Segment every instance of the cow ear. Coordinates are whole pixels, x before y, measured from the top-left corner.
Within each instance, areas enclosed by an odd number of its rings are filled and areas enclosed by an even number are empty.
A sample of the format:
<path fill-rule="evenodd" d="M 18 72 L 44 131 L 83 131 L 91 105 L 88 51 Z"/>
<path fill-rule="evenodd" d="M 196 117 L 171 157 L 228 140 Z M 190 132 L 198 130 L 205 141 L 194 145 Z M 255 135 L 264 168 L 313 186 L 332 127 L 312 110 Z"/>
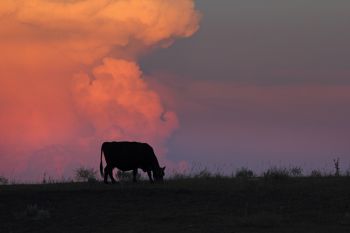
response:
<path fill-rule="evenodd" d="M 165 166 L 161 169 L 164 171 L 166 167 Z"/>

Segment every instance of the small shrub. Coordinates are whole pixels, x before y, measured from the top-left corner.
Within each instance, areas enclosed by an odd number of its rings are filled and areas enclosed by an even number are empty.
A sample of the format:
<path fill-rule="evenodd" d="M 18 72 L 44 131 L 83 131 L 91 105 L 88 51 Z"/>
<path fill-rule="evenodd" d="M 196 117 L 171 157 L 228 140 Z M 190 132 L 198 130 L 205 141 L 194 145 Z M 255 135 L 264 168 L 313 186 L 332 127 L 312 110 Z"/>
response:
<path fill-rule="evenodd" d="M 289 172 L 291 176 L 295 177 L 299 177 L 303 176 L 303 169 L 300 167 L 293 167 L 289 169 Z"/>
<path fill-rule="evenodd" d="M 253 171 L 245 167 L 241 167 L 243 168 L 238 169 L 235 174 L 235 177 L 238 178 L 251 178 L 255 176 Z"/>
<path fill-rule="evenodd" d="M 290 171 L 286 168 L 271 167 L 266 171 L 263 173 L 263 177 L 266 179 L 269 179 L 282 180 L 286 179 L 290 177 Z"/>
<path fill-rule="evenodd" d="M 340 160 L 338 157 L 337 159 L 333 159 L 333 160 L 335 171 L 334 175 L 336 176 L 340 176 L 340 167 L 339 162 L 340 164 Z"/>
<path fill-rule="evenodd" d="M 312 170 L 310 174 L 311 177 L 322 177 L 322 175 L 321 171 L 317 170 Z"/>
<path fill-rule="evenodd" d="M 0 185 L 4 185 L 8 184 L 8 179 L 6 177 L 2 176 L 0 176 Z"/>
<path fill-rule="evenodd" d="M 96 177 L 97 173 L 97 171 L 92 168 L 88 168 L 80 167 L 75 172 L 75 177 L 77 181 L 84 182 L 93 182 L 97 181 Z"/>

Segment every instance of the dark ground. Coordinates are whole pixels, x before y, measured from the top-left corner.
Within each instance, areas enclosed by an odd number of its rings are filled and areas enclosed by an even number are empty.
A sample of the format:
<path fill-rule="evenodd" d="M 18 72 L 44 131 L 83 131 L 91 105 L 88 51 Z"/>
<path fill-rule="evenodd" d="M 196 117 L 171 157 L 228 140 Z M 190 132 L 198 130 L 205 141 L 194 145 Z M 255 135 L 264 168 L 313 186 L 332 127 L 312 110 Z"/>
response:
<path fill-rule="evenodd" d="M 153 232 L 167 233 L 176 232 L 230 232 L 313 232 L 317 233 L 350 232 L 350 177 L 323 177 L 321 178 L 291 178 L 283 180 L 266 180 L 258 178 L 250 180 L 228 178 L 188 179 L 167 181 L 164 185 L 158 184 L 153 185 L 146 182 L 107 185 L 100 183 L 77 183 L 34 185 L 12 185 L 0 186 L 0 233 L 6 233 L 43 232 L 47 233 L 80 232 L 104 233 L 109 232 L 138 232 L 142 233 Z"/>

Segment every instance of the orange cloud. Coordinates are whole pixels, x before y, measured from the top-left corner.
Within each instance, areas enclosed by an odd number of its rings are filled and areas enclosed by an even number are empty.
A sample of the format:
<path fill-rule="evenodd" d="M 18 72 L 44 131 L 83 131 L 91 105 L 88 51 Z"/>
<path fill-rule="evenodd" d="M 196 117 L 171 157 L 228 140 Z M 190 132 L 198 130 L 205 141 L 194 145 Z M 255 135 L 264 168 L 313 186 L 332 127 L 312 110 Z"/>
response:
<path fill-rule="evenodd" d="M 61 164 L 53 166 L 60 168 L 58 173 L 64 171 L 74 161 L 88 161 L 92 163 L 100 142 L 104 140 L 120 139 L 148 141 L 156 145 L 158 151 L 165 152 L 163 144 L 177 126 L 177 118 L 175 113 L 164 108 L 158 94 L 149 88 L 137 63 L 137 59 L 140 54 L 158 47 L 169 47 L 175 39 L 189 37 L 198 30 L 200 17 L 192 0 L 165 1 L 161 0 L 59 0 L 2 0 L 0 4 L 0 77 L 2 85 L 0 87 L 0 169 L 6 169 L 7 164 L 19 164 L 20 170 L 30 167 L 30 171 L 35 170 L 36 160 L 51 158 Z M 60 150 L 52 149 L 56 145 L 69 148 L 75 153 L 73 160 L 66 152 L 64 157 Z M 39 164 L 50 168 L 49 159 L 46 164 Z M 14 151 L 14 145 L 22 149 Z"/>
<path fill-rule="evenodd" d="M 89 120 L 95 130 L 94 135 L 98 135 L 101 140 L 109 140 L 124 139 L 146 141 L 152 140 L 155 143 L 159 143 L 170 135 L 177 126 L 177 119 L 175 113 L 166 111 L 162 105 L 158 94 L 151 90 L 149 88 L 142 76 L 140 69 L 135 62 L 105 58 L 102 65 L 96 67 L 93 71 L 93 78 L 84 73 L 76 75 L 74 81 L 74 88 L 73 92 L 75 96 L 77 105 L 79 109 Z"/>
<path fill-rule="evenodd" d="M 63 56 L 71 62 L 90 64 L 107 55 L 112 50 L 117 52 L 112 55 L 118 56 L 118 49 L 132 48 L 137 44 L 144 49 L 154 46 L 171 45 L 168 43 L 176 38 L 190 36 L 198 29 L 199 15 L 195 8 L 192 0 L 167 1 L 157 0 L 150 1 L 146 0 L 117 0 L 113 1 L 109 0 L 58 1 L 40 0 L 27 1 L 23 0 L 16 1 L 10 0 L 3 0 L 0 4 L 1 9 L 0 14 L 1 24 L 0 33 L 4 47 L 12 44 L 23 47 L 15 51 L 14 56 L 19 55 L 24 48 L 31 59 L 41 56 L 46 59 L 50 56 L 53 61 L 60 60 Z"/>

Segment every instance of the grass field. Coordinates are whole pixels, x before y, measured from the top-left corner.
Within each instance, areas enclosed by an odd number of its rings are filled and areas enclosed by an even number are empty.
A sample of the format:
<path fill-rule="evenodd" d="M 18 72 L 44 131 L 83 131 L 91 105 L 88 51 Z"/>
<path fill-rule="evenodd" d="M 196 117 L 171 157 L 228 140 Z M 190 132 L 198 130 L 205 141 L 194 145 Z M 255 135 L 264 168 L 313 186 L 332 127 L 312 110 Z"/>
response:
<path fill-rule="evenodd" d="M 109 232 L 153 232 L 167 233 L 176 232 L 229 232 L 318 232 L 350 232 L 350 177 L 310 177 L 290 178 L 281 180 L 257 178 L 246 179 L 222 178 L 193 178 L 169 180 L 162 184 L 151 184 L 145 181 L 139 182 L 135 184 L 128 182 L 112 185 L 106 185 L 102 183 L 73 183 L 30 185 L 0 185 L 0 233 L 6 233 L 43 232 L 47 233 L 80 232 L 104 233 Z"/>

